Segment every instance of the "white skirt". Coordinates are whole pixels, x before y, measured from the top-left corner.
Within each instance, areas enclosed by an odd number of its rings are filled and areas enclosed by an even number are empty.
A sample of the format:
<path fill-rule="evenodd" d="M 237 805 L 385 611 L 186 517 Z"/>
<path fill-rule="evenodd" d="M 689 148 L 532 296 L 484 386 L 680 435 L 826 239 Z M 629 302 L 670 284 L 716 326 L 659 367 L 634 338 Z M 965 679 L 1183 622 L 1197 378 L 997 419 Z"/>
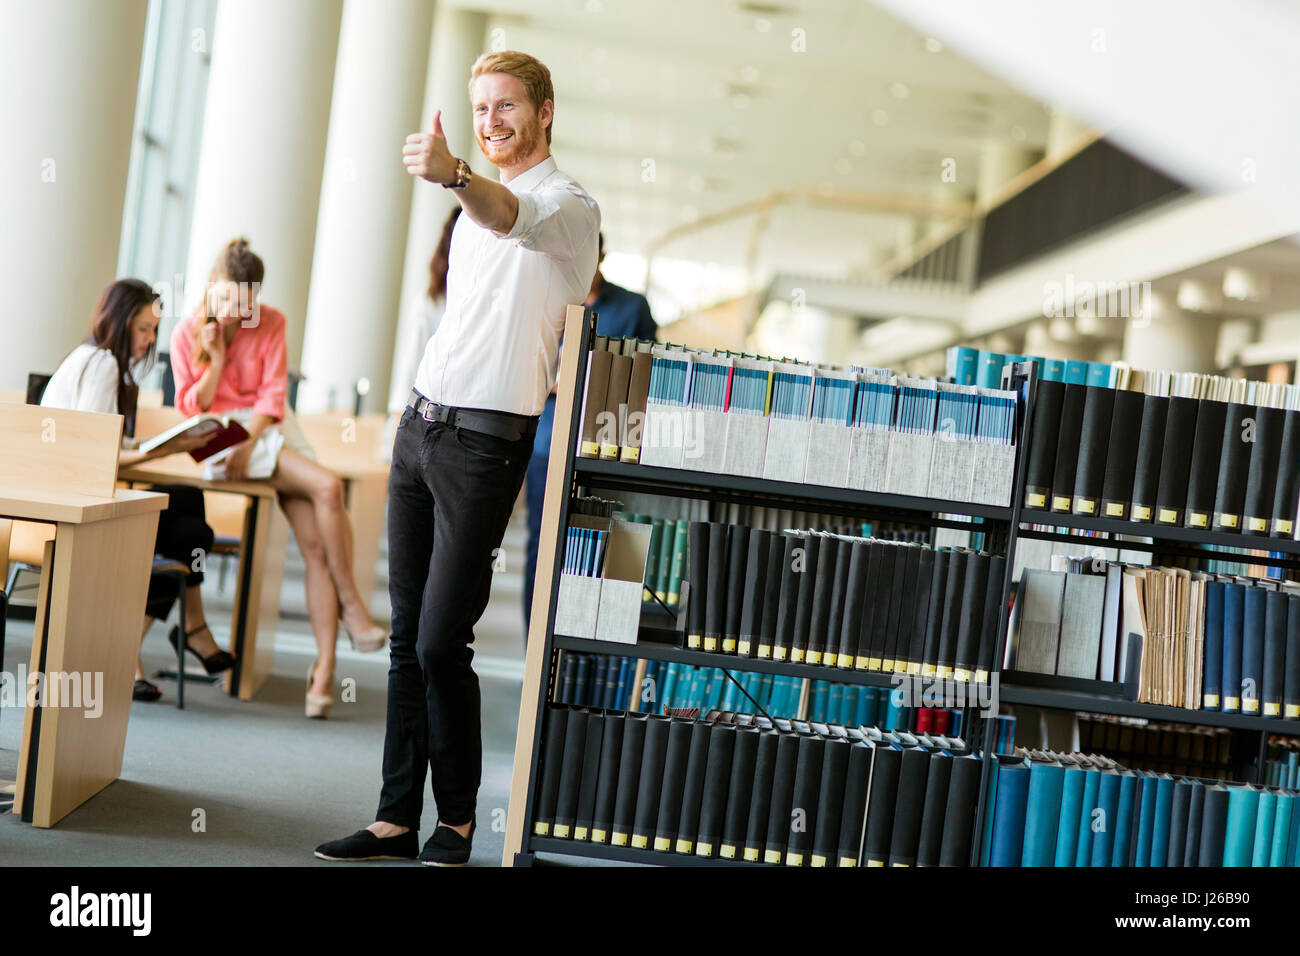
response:
<path fill-rule="evenodd" d="M 249 479 L 263 479 L 271 477 L 275 470 L 281 450 L 287 447 L 310 459 L 316 460 L 315 453 L 304 435 L 292 409 L 286 408 L 284 420 L 265 429 L 256 441 L 247 466 Z M 226 460 L 232 449 L 227 449 L 205 460 L 204 478 L 208 480 L 225 480 Z M 231 411 L 226 416 L 247 426 L 255 413 L 253 409 L 246 408 Z"/>

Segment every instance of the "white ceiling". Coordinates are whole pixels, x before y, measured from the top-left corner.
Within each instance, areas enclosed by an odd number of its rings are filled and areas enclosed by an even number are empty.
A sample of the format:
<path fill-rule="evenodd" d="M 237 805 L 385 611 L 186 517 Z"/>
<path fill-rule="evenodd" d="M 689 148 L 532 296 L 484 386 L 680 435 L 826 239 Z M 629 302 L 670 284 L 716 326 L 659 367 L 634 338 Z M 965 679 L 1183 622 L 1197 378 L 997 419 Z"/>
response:
<path fill-rule="evenodd" d="M 1045 144 L 1049 116 L 1044 106 L 946 49 L 928 52 L 925 36 L 865 2 L 816 0 L 763 3 L 705 0 L 456 0 L 455 6 L 486 12 L 504 47 L 528 51 L 549 64 L 556 89 L 556 117 L 552 147 L 559 164 L 595 196 L 602 209 L 608 247 L 619 252 L 643 254 L 669 230 L 786 188 L 827 187 L 932 198 L 972 196 L 981 149 L 988 139 L 1040 150 Z M 758 272 L 785 270 L 837 276 L 882 260 L 897 250 L 903 222 L 898 214 L 864 213 L 800 204 L 774 208 L 758 248 Z M 743 266 L 755 218 L 747 214 L 676 240 L 659 252 L 663 256 Z M 957 162 L 958 183 L 943 184 L 940 165 L 949 157 Z M 802 30 L 805 53 L 793 50 Z"/>

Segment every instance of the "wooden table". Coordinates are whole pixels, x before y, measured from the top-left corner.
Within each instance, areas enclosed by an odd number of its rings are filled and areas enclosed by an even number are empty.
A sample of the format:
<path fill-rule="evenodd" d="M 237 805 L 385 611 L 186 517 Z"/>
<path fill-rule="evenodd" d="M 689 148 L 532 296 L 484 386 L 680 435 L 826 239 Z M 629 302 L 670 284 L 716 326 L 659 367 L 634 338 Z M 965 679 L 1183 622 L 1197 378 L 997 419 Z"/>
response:
<path fill-rule="evenodd" d="M 289 526 L 278 504 L 276 492 L 263 481 L 211 481 L 204 479 L 202 467 L 186 455 L 174 455 L 135 467 L 120 469 L 118 476 L 124 483 L 187 484 L 208 491 L 245 496 L 247 500 L 241 539 L 237 585 L 231 620 L 229 649 L 236 659 L 235 664 L 227 674 L 225 687 L 230 694 L 244 700 L 252 700 L 270 675 L 273 667 L 274 637 L 278 620 Z"/>
<path fill-rule="evenodd" d="M 150 575 L 158 516 L 167 503 L 166 495 L 121 489 L 111 498 L 0 485 L 0 517 L 54 524 L 56 537 L 46 543 L 29 673 L 41 676 L 43 691 L 24 712 L 14 812 L 37 827 L 50 827 L 117 778 L 121 770 L 130 707 L 132 682 Z"/>

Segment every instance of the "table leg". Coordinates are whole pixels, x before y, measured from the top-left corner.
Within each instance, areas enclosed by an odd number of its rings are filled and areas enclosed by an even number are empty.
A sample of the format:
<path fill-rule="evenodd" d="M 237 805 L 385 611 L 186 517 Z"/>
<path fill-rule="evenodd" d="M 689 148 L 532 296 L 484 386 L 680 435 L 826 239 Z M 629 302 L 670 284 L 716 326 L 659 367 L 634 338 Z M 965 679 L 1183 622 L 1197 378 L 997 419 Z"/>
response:
<path fill-rule="evenodd" d="M 236 657 L 236 664 L 229 673 L 225 687 L 230 694 L 244 700 L 252 699 L 270 675 L 273 665 L 275 629 L 278 621 L 285 552 L 288 541 L 288 524 L 275 499 L 251 497 L 245 515 L 238 574 L 239 582 L 232 611 L 231 648 Z"/>

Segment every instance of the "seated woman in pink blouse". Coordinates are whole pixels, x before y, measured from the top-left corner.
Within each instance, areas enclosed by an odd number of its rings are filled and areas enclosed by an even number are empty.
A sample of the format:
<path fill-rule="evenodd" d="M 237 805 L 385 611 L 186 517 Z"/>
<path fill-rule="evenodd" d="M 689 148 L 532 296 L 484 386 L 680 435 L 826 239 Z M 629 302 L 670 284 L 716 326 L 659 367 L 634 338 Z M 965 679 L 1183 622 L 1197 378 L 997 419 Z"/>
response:
<path fill-rule="evenodd" d="M 276 489 L 305 561 L 308 610 L 319 653 L 308 676 L 306 710 L 309 717 L 325 717 L 333 701 L 334 651 L 339 617 L 358 651 L 378 651 L 386 645 L 388 635 L 373 623 L 352 576 L 352 532 L 339 477 L 316 463 L 311 449 L 291 415 L 286 419 L 287 367 L 284 314 L 256 300 L 265 271 L 261 259 L 250 250 L 246 239 L 235 239 L 225 247 L 213 268 L 204 307 L 178 323 L 171 337 L 171 357 L 176 387 L 176 407 L 186 415 L 209 413 L 231 416 L 243 422 L 251 437 L 215 462 L 209 458 L 209 477 L 233 480 L 265 480 Z"/>

